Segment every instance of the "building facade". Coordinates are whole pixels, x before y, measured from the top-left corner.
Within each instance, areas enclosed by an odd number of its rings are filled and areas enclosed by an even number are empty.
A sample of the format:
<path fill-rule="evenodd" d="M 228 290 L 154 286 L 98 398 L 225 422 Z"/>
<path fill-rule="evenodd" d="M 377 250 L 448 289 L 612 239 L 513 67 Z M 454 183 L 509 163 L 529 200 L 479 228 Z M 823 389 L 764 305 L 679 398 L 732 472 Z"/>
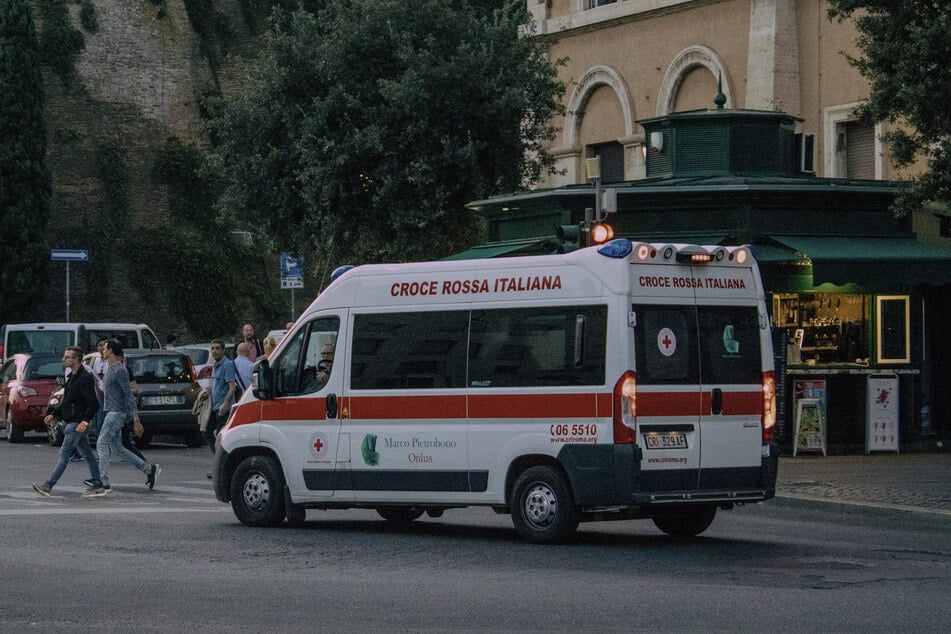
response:
<path fill-rule="evenodd" d="M 633 180 L 645 176 L 645 138 L 636 120 L 708 107 L 720 81 L 728 108 L 783 111 L 801 119 L 799 132 L 812 136 L 804 160 L 818 176 L 894 180 L 902 175 L 890 165 L 880 138 L 886 128 L 856 123 L 852 110 L 868 93 L 868 84 L 848 62 L 845 53 L 855 52 L 856 31 L 852 23 L 829 20 L 827 2 L 787 0 L 528 0 L 535 36 L 552 39 L 551 60 L 565 59 L 559 75 L 568 85 L 565 117 L 557 123 L 562 133 L 551 149 L 557 158 L 557 172 L 541 186 L 556 186 L 584 182 L 583 160 L 600 155 L 605 180 Z"/>
<path fill-rule="evenodd" d="M 942 326 L 942 316 L 951 310 L 951 239 L 942 234 L 941 221 L 924 212 L 899 219 L 889 209 L 900 173 L 890 165 L 881 137 L 886 128 L 858 123 L 852 113 L 869 88 L 844 56 L 854 52 L 855 27 L 827 18 L 828 3 L 787 0 L 528 0 L 535 36 L 552 38 L 552 59 L 567 59 L 559 72 L 568 85 L 560 135 L 552 147 L 557 170 L 536 190 L 472 203 L 487 221 L 489 242 L 454 257 L 488 257 L 569 249 L 556 227 L 571 227 L 592 217 L 605 217 L 619 236 L 651 241 L 751 245 L 759 261 L 770 303 L 780 401 L 779 438 L 789 450 L 849 452 L 929 448 L 938 440 L 951 438 L 951 394 L 942 386 L 951 360 L 951 339 Z M 596 157 L 600 176 L 589 180 L 588 167 Z M 807 418 L 821 423 L 810 431 L 802 423 Z"/>

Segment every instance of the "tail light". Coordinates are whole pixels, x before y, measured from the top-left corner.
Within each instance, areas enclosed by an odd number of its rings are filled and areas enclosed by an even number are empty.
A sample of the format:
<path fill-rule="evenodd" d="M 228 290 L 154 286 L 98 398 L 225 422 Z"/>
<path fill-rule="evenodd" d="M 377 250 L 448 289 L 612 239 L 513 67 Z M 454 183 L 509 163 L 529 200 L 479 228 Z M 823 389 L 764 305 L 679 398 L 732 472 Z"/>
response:
<path fill-rule="evenodd" d="M 199 377 L 194 364 L 190 357 L 186 357 L 188 362 L 189 370 L 189 376 L 193 377 L 192 380 L 193 383 L 196 383 Z"/>
<path fill-rule="evenodd" d="M 613 413 L 614 444 L 636 444 L 636 374 L 632 371 L 626 371 L 619 379 L 614 387 L 613 396 L 614 405 Z"/>
<path fill-rule="evenodd" d="M 212 371 L 213 369 L 211 365 L 205 365 L 202 369 L 198 374 L 198 379 L 210 379 L 212 376 Z"/>
<path fill-rule="evenodd" d="M 775 438 L 776 412 L 776 388 L 774 372 L 770 371 L 763 373 L 762 381 L 763 401 L 763 409 L 761 422 L 762 432 L 762 439 L 763 443 L 772 442 Z"/>
<path fill-rule="evenodd" d="M 24 397 L 37 396 L 38 392 L 34 388 L 23 385 L 19 385 L 16 389 L 20 397 Z"/>

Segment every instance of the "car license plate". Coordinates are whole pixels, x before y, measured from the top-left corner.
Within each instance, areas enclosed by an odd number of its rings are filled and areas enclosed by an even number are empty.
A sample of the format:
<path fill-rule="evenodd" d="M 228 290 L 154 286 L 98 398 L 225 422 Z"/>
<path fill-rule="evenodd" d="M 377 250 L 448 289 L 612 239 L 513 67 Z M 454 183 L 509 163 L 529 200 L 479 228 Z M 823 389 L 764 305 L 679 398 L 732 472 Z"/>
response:
<path fill-rule="evenodd" d="M 164 405 L 176 405 L 184 403 L 184 397 L 172 395 L 164 395 L 162 396 L 150 396 L 144 397 L 144 403 L 149 406 Z"/>
<path fill-rule="evenodd" d="M 686 437 L 684 434 L 676 432 L 670 432 L 668 433 L 649 433 L 644 435 L 646 447 L 649 449 L 688 449 Z"/>

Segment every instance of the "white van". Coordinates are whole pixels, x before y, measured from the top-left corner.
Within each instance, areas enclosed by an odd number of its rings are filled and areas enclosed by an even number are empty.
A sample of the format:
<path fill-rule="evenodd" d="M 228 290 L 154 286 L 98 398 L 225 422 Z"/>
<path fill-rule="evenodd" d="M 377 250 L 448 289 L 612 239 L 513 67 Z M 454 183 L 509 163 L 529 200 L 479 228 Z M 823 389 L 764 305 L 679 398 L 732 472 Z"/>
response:
<path fill-rule="evenodd" d="M 258 526 L 303 522 L 306 509 L 373 508 L 386 520 L 408 523 L 426 513 L 436 518 L 449 508 L 482 505 L 511 515 L 517 531 L 530 542 L 558 542 L 570 537 L 580 521 L 650 518 L 666 534 L 693 536 L 707 529 L 718 509 L 773 498 L 779 457 L 774 444 L 775 387 L 769 326 L 759 272 L 747 247 L 636 243 L 621 239 L 563 255 L 355 267 L 338 276 L 302 315 L 269 359 L 258 363 L 253 386 L 236 405 L 217 442 L 213 473 L 216 498 L 231 505 L 241 523 Z"/>
<path fill-rule="evenodd" d="M 133 350 L 159 349 L 162 347 L 151 328 L 144 324 L 118 323 L 49 323 L 6 324 L 0 330 L 0 340 L 2 344 L 0 351 L 0 360 L 4 360 L 15 354 L 41 352 L 60 352 L 69 346 L 78 346 L 86 352 L 95 352 L 97 341 L 102 337 L 119 339 L 124 349 Z"/>

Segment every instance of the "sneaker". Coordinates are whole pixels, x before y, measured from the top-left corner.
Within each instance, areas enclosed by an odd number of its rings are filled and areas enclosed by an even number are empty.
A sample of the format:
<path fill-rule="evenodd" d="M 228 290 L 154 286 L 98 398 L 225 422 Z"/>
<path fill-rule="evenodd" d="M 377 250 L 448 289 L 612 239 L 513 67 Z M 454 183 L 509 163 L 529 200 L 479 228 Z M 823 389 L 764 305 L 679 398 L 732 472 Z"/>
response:
<path fill-rule="evenodd" d="M 95 488 L 92 479 L 84 479 L 83 484 L 87 486 L 87 490 Z M 108 484 L 102 484 L 100 487 L 108 491 L 112 487 Z"/>
<path fill-rule="evenodd" d="M 32 485 L 33 490 L 42 496 L 47 497 L 51 497 L 51 488 L 44 484 L 40 485 L 34 482 Z"/>
<path fill-rule="evenodd" d="M 152 490 L 156 483 L 158 477 L 161 473 L 161 467 L 157 464 L 151 464 L 151 471 L 149 475 L 146 483 L 149 489 Z"/>
<path fill-rule="evenodd" d="M 102 487 L 96 488 L 91 487 L 80 497 L 102 497 L 108 495 L 108 490 Z"/>

